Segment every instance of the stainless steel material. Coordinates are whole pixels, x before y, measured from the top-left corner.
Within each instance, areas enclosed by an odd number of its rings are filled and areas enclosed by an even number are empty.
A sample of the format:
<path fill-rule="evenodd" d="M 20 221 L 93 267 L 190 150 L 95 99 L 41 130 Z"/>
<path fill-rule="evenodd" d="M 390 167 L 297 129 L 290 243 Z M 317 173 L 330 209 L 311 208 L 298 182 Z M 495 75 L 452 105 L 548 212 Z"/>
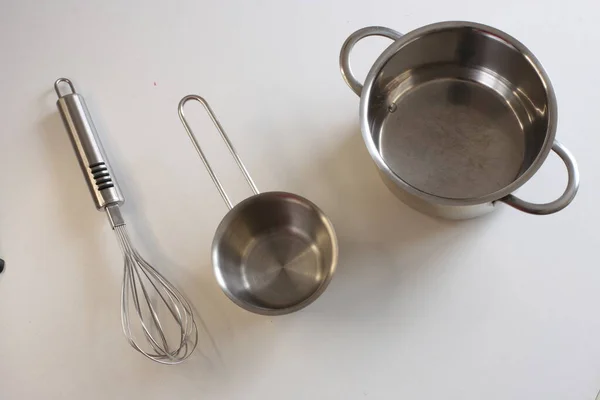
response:
<path fill-rule="evenodd" d="M 190 139 L 209 174 L 212 180 L 230 210 L 233 206 L 222 185 L 216 176 L 203 152 L 184 115 L 183 107 L 187 101 L 192 100 L 200 102 L 205 108 L 208 114 L 221 136 L 239 168 L 254 194 L 260 194 L 248 171 L 238 155 L 213 111 L 208 104 L 202 97 L 194 95 L 188 95 L 180 101 L 178 109 L 179 116 Z"/>
<path fill-rule="evenodd" d="M 116 234 L 124 256 L 124 273 L 121 294 L 121 315 L 123 332 L 132 347 L 151 360 L 164 364 L 178 364 L 189 357 L 197 345 L 198 333 L 189 301 L 151 265 L 145 261 L 133 246 L 127 233 L 125 221 L 118 206 L 124 201 L 115 181 L 83 98 L 77 94 L 71 81 L 63 77 L 55 82 L 55 89 L 59 97 L 57 104 L 81 166 L 98 209 L 105 209 L 111 226 Z M 63 82 L 69 85 L 71 93 L 62 96 L 58 85 Z M 134 317 L 129 316 L 134 311 Z"/>
<path fill-rule="evenodd" d="M 117 236 L 124 258 L 124 272 L 121 297 L 121 316 L 123 331 L 131 346 L 149 359 L 164 364 L 178 364 L 188 358 L 196 347 L 198 339 L 198 333 L 190 303 L 175 287 L 140 255 L 131 243 L 122 217 L 118 206 L 112 205 L 105 209 L 111 221 L 122 221 L 113 227 Z M 136 328 L 144 338 L 145 343 L 136 338 Z M 161 312 L 170 317 L 168 322 L 163 316 L 158 316 Z M 133 323 L 130 315 L 131 309 L 135 310 Z"/>
<path fill-rule="evenodd" d="M 550 214 L 565 208 L 575 197 L 579 183 L 579 174 L 574 158 L 555 138 L 557 119 L 557 105 L 551 84 L 541 65 L 528 49 L 509 35 L 488 26 L 467 22 L 444 22 L 423 27 L 404 35 L 387 28 L 377 27 L 364 28 L 351 35 L 343 45 L 340 56 L 342 76 L 353 91 L 360 96 L 360 116 L 363 139 L 385 182 L 396 195 L 409 205 L 423 212 L 437 216 L 458 219 L 474 217 L 492 211 L 497 201 L 501 201 L 522 211 L 534 214 Z M 567 188 L 557 200 L 544 204 L 533 204 L 515 197 L 512 193 L 530 179 L 544 162 L 551 149 L 564 161 L 568 174 Z M 377 59 L 362 86 L 353 75 L 349 63 L 350 51 L 359 40 L 375 34 L 395 40 Z"/>
<path fill-rule="evenodd" d="M 122 215 L 118 206 L 114 205 L 109 205 L 111 206 L 107 206 L 105 210 L 111 226 L 114 230 L 117 227 L 125 225 L 125 221 Z"/>
<path fill-rule="evenodd" d="M 337 239 L 331 222 L 316 205 L 304 198 L 294 194 L 282 192 L 270 192 L 260 193 L 213 112 L 205 100 L 198 95 L 189 95 L 180 100 L 178 112 L 186 131 L 220 194 L 230 210 L 217 228 L 212 245 L 212 262 L 217 281 L 226 295 L 239 306 L 251 312 L 267 315 L 282 315 L 302 309 L 318 298 L 328 285 L 336 268 L 338 255 Z M 198 101 L 204 106 L 252 190 L 254 195 L 234 206 L 214 173 L 184 115 L 184 104 L 190 100 Z"/>
<path fill-rule="evenodd" d="M 364 38 L 372 36 L 380 36 L 388 38 L 394 41 L 401 38 L 402 34 L 396 31 L 385 27 L 375 26 L 360 29 L 349 36 L 343 45 L 340 56 L 340 67 L 342 76 L 350 88 L 360 97 L 362 91 L 363 85 L 354 77 L 349 60 L 350 53 L 356 43 Z"/>
<path fill-rule="evenodd" d="M 58 96 L 57 105 L 77 156 L 78 161 L 84 175 L 97 209 L 100 210 L 110 204 L 122 204 L 124 200 L 122 195 L 114 178 L 96 131 L 83 97 L 76 93 L 74 86 L 71 81 L 65 78 L 60 78 L 54 83 L 55 90 Z M 67 84 L 72 92 L 62 95 L 59 86 L 62 82 Z"/>

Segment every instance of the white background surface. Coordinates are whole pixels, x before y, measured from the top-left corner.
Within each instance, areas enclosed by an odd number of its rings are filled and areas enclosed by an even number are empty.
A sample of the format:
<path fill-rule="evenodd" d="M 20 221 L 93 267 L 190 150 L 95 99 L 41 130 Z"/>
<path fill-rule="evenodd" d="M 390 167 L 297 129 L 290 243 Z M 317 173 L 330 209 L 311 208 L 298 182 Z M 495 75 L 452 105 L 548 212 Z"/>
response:
<path fill-rule="evenodd" d="M 5 399 L 364 399 L 593 399 L 600 386 L 600 283 L 597 180 L 600 169 L 598 119 L 600 8 L 592 1 L 421 1 L 249 1 L 245 2 L 59 1 L 4 1 L 0 7 L 0 254 L 8 265 L 0 280 L 0 398 Z M 338 53 L 345 38 L 358 28 L 378 24 L 406 32 L 425 24 L 450 19 L 471 20 L 495 26 L 520 39 L 542 61 L 555 87 L 560 111 L 557 137 L 577 156 L 582 176 L 581 190 L 571 207 L 553 216 L 533 217 L 503 206 L 492 215 L 468 222 L 449 223 L 418 214 L 395 199 L 380 181 L 359 135 L 357 99 L 338 74 Z M 273 318 L 252 315 L 238 308 L 222 294 L 213 277 L 208 251 L 213 232 L 226 210 L 177 119 L 176 104 L 187 93 L 199 93 L 209 100 L 260 188 L 293 191 L 320 204 L 336 226 L 341 248 L 339 268 L 329 288 L 316 303 L 299 313 Z M 188 294 L 207 326 L 196 354 L 182 366 L 166 367 L 154 364 L 133 351 L 122 337 L 119 312 L 121 254 L 104 215 L 95 211 L 57 111 L 52 84 L 60 76 L 71 77 L 88 103 L 127 200 L 123 210 L 140 251 Z M 191 106 L 202 145 L 238 200 L 249 193 L 200 107 Z M 539 173 L 518 193 L 527 200 L 548 201 L 561 194 L 567 176 L 557 156 L 551 155 Z M 362 77 L 387 41 L 375 38 L 359 43 L 351 61 Z"/>

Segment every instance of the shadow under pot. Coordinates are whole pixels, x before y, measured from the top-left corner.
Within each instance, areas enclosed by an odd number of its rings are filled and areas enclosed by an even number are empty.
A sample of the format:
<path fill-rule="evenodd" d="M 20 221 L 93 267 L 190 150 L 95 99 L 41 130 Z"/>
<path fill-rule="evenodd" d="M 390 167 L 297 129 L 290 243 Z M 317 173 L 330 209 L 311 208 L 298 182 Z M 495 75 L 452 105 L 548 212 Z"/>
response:
<path fill-rule="evenodd" d="M 367 27 L 354 32 L 343 45 L 340 56 L 341 73 L 348 85 L 360 98 L 360 122 L 363 139 L 387 186 L 406 204 L 426 214 L 453 219 L 467 219 L 494 211 L 496 202 L 500 201 L 522 211 L 533 214 L 550 214 L 561 210 L 573 200 L 578 189 L 579 177 L 576 163 L 570 152 L 555 139 L 557 120 L 557 104 L 551 83 L 540 63 L 526 47 L 508 34 L 484 25 L 468 22 L 443 22 L 422 27 L 404 35 L 385 27 Z M 565 191 L 557 200 L 544 204 L 533 204 L 511 194 L 530 179 L 544 162 L 552 149 L 563 161 L 568 171 L 568 183 Z M 368 36 L 382 36 L 395 40 L 374 62 L 363 86 L 354 78 L 349 62 L 350 51 L 357 42 Z"/>

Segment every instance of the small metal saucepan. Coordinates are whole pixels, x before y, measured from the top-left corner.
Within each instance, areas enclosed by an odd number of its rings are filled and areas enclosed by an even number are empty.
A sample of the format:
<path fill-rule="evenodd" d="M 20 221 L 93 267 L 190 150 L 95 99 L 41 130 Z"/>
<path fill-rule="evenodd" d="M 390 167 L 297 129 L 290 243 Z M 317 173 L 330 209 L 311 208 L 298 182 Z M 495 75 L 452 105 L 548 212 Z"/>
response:
<path fill-rule="evenodd" d="M 404 35 L 385 27 L 369 27 L 358 30 L 347 39 L 341 50 L 340 61 L 342 76 L 353 91 L 360 96 L 360 120 L 363 139 L 387 186 L 403 201 L 415 209 L 431 215 L 454 219 L 472 218 L 494 210 L 496 202 L 500 201 L 524 212 L 535 214 L 550 214 L 561 210 L 574 199 L 579 185 L 579 176 L 576 162 L 568 150 L 555 140 L 557 120 L 557 105 L 552 85 L 540 63 L 524 45 L 505 33 L 484 25 L 468 22 L 442 22 L 423 27 Z M 515 197 L 512 193 L 530 179 L 544 162 L 551 149 L 563 160 L 568 172 L 568 187 L 557 200 L 544 204 L 533 204 Z M 349 63 L 349 52 L 358 41 L 369 36 L 382 36 L 395 40 L 376 60 L 362 86 L 353 75 Z"/>
<path fill-rule="evenodd" d="M 287 192 L 259 192 L 257 188 L 218 120 L 205 99 L 196 95 L 187 95 L 180 101 L 178 110 L 180 118 L 196 150 L 223 199 L 230 209 L 217 228 L 212 245 L 212 262 L 217 281 L 226 295 L 235 303 L 246 310 L 262 315 L 282 315 L 297 311 L 307 306 L 317 299 L 327 287 L 335 271 L 338 257 L 338 243 L 332 223 L 316 205 L 303 197 Z M 206 158 L 184 115 L 184 105 L 191 100 L 201 103 L 206 110 L 254 194 L 234 206 Z"/>

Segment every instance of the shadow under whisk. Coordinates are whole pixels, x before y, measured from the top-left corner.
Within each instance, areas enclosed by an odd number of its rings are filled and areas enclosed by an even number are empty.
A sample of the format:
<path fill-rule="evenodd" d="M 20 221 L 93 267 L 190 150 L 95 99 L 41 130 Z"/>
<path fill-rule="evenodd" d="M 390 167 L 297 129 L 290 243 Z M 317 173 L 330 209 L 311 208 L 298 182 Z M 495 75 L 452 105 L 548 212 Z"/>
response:
<path fill-rule="evenodd" d="M 189 301 L 151 265 L 143 259 L 131 243 L 119 207 L 124 202 L 124 198 L 117 184 L 84 100 L 76 91 L 74 84 L 68 78 L 59 78 L 53 85 L 58 96 L 57 105 L 94 202 L 97 209 L 106 211 L 110 223 L 118 238 L 124 257 L 124 271 L 121 300 L 122 305 L 121 314 L 123 331 L 132 347 L 151 360 L 164 364 L 177 364 L 188 358 L 196 347 L 198 340 L 198 332 Z M 139 323 L 134 323 L 136 316 Z"/>
<path fill-rule="evenodd" d="M 138 253 L 131 243 L 124 223 L 114 228 L 116 234 L 124 256 L 124 272 L 121 297 L 122 308 L 121 313 L 123 331 L 132 347 L 151 360 L 164 364 L 176 364 L 180 363 L 189 357 L 197 346 L 198 338 L 198 333 L 191 306 L 187 299 L 163 276 Z M 137 316 L 139 324 L 132 324 L 131 311 Z M 119 210 L 108 207 L 106 212 L 110 214 Z M 141 342 L 140 337 L 144 338 L 146 343 Z M 163 318 L 169 316 L 173 318 Z"/>

